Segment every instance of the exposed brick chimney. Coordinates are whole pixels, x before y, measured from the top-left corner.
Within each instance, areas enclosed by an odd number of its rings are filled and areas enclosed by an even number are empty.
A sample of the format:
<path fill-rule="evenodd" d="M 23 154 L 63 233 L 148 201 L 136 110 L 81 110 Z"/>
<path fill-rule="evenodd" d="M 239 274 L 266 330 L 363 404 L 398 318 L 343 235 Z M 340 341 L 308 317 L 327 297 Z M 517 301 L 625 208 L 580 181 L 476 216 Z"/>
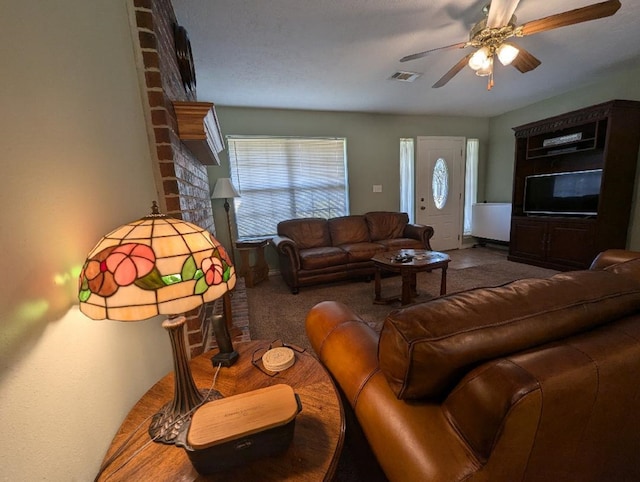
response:
<path fill-rule="evenodd" d="M 201 226 L 215 235 L 215 230 L 206 168 L 179 140 L 173 101 L 196 101 L 196 94 L 184 88 L 178 67 L 174 44 L 174 27 L 177 22 L 171 0 L 128 0 L 132 2 L 130 10 L 133 18 L 134 45 L 147 124 L 159 205 L 166 214 Z M 210 326 L 208 322 L 213 312 L 221 311 L 220 300 L 187 313 L 187 328 L 186 339 L 191 356 L 198 355 L 208 348 Z"/>

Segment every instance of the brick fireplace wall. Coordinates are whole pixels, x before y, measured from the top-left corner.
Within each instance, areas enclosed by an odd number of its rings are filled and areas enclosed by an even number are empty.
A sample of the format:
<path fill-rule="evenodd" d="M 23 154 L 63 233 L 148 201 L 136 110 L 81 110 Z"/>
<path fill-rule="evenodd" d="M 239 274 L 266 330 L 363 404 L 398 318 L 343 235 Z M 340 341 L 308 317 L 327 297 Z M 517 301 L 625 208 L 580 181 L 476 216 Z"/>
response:
<path fill-rule="evenodd" d="M 215 235 L 215 229 L 206 167 L 182 144 L 178 136 L 177 123 L 172 101 L 196 101 L 196 94 L 184 88 L 179 71 L 174 46 L 174 26 L 177 22 L 171 0 L 129 0 L 136 55 L 147 124 L 159 205 L 166 214 L 201 226 Z M 208 349 L 210 325 L 208 321 L 213 313 L 221 311 L 220 302 L 214 302 L 187 313 L 187 329 L 186 338 L 191 356 L 197 355 Z"/>

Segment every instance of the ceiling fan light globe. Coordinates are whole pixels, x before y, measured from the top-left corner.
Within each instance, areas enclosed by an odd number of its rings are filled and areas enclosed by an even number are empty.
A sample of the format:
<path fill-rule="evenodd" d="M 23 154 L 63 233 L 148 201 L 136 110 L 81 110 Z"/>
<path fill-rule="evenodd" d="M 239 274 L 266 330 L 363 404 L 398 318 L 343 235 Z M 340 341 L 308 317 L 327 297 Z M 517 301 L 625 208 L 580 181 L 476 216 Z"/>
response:
<path fill-rule="evenodd" d="M 489 58 L 489 49 L 486 47 L 482 47 L 473 54 L 470 58 L 468 62 L 469 67 L 476 71 L 485 67 Z"/>
<path fill-rule="evenodd" d="M 502 65 L 507 66 L 511 64 L 519 54 L 519 49 L 513 45 L 509 43 L 503 43 L 497 50 L 497 55 Z"/>
<path fill-rule="evenodd" d="M 489 57 L 486 61 L 480 68 L 475 71 L 476 75 L 479 76 L 483 77 L 491 75 L 493 70 L 493 57 Z"/>

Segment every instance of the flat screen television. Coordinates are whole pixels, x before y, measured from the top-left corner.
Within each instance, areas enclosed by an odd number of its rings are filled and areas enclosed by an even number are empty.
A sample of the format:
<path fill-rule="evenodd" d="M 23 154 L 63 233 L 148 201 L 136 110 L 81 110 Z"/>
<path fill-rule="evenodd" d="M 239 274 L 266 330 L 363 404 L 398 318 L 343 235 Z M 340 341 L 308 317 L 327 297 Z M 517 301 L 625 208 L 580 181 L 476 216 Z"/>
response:
<path fill-rule="evenodd" d="M 572 215 L 579 215 L 584 216 L 597 215 L 600 189 L 602 174 L 602 169 L 576 171 L 527 176 L 525 180 L 524 213 L 529 214 Z"/>

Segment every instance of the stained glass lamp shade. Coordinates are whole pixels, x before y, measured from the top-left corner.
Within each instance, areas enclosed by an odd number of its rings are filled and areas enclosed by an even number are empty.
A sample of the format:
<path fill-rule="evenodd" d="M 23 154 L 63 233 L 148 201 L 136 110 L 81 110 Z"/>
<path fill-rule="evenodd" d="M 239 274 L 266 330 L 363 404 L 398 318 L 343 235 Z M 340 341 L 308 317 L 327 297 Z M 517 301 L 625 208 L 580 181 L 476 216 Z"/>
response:
<path fill-rule="evenodd" d="M 209 232 L 196 225 L 160 214 L 154 202 L 152 213 L 148 216 L 120 227 L 103 237 L 89 254 L 80 275 L 79 286 L 80 310 L 90 318 L 98 320 L 139 321 L 159 315 L 170 315 L 162 324 L 169 334 L 174 355 L 175 387 L 174 399 L 166 405 L 154 416 L 149 431 L 154 440 L 172 444 L 184 422 L 188 421 L 193 410 L 208 398 L 219 398 L 217 391 L 210 395 L 197 389 L 189 368 L 183 329 L 186 318 L 181 315 L 203 304 L 217 299 L 234 288 L 236 281 L 235 271 L 227 252 Z"/>

